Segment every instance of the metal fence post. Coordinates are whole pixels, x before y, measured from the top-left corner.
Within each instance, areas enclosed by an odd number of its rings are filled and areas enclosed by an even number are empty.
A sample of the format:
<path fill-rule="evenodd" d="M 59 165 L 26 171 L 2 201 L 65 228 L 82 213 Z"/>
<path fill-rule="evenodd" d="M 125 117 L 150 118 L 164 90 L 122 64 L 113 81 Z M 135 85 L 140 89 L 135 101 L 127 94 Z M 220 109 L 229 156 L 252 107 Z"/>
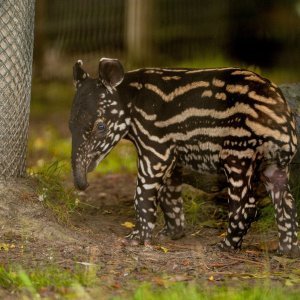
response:
<path fill-rule="evenodd" d="M 154 4 L 153 0 L 142 1 L 138 0 L 127 0 L 126 5 L 126 11 L 125 26 L 126 30 L 125 37 L 125 43 L 127 47 L 128 57 L 131 62 L 136 64 L 147 63 L 151 60 L 151 56 L 154 56 L 153 51 L 154 51 L 153 44 L 153 38 L 152 34 L 155 23 L 154 18 Z"/>
<path fill-rule="evenodd" d="M 32 69 L 33 38 L 34 20 L 35 0 L 1 0 L 0 3 L 0 178 L 10 178 L 21 177 L 25 175 L 25 166 L 27 142 L 29 118 L 31 89 Z"/>

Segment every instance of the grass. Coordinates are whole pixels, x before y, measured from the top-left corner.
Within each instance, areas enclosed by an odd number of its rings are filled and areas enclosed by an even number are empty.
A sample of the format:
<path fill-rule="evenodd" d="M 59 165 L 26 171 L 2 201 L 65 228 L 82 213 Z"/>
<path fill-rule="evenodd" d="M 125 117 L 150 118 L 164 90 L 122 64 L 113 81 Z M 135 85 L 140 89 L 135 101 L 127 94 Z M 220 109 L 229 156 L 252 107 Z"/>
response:
<path fill-rule="evenodd" d="M 185 186 L 182 193 L 184 209 L 187 224 L 195 231 L 205 227 L 216 228 L 220 229 L 222 228 L 226 229 L 228 221 L 228 208 L 225 204 L 221 205 L 215 203 L 212 196 L 188 186 Z M 272 231 L 277 232 L 277 226 L 275 218 L 275 210 L 271 200 L 269 197 L 262 199 L 258 205 L 258 217 L 256 221 L 251 224 L 251 231 L 258 234 L 264 235 L 268 232 Z M 298 216 L 300 215 L 300 185 L 295 185 L 292 190 L 292 192 L 296 200 Z"/>
<path fill-rule="evenodd" d="M 198 300 L 206 299 L 215 300 L 225 300 L 229 299 L 234 300 L 242 300 L 246 299 L 251 300 L 257 300 L 270 299 L 274 300 L 285 299 L 298 299 L 299 295 L 299 291 L 291 291 L 287 293 L 286 289 L 272 287 L 268 285 L 262 286 L 258 285 L 258 286 L 247 287 L 247 286 L 240 288 L 220 287 L 216 286 L 213 288 L 208 286 L 203 288 L 195 284 L 176 284 L 166 289 L 160 289 L 156 290 L 148 285 L 141 286 L 136 292 L 133 297 L 134 300 L 150 300 L 154 299 L 161 300 L 181 299 Z"/>
<path fill-rule="evenodd" d="M 48 208 L 52 211 L 56 217 L 58 221 L 65 223 L 70 223 L 70 214 L 74 212 L 78 206 L 80 202 L 73 188 L 68 188 L 64 186 L 63 175 L 63 171 L 65 167 L 63 163 L 57 161 L 39 168 L 39 171 L 35 172 L 33 170 L 29 171 L 30 175 L 34 178 L 37 183 L 37 188 L 38 200 L 40 201 Z"/>
<path fill-rule="evenodd" d="M 205 193 L 188 186 L 184 186 L 182 194 L 185 214 L 187 223 L 191 226 L 196 227 L 212 227 L 216 228 L 224 225 L 224 220 L 227 220 L 227 213 L 226 209 L 222 206 L 216 206 L 213 200 L 211 195 Z"/>
<path fill-rule="evenodd" d="M 73 213 L 78 212 L 86 207 L 87 204 L 85 202 L 81 201 L 77 191 L 72 187 L 66 185 L 66 171 L 70 168 L 65 166 L 65 162 L 61 161 L 55 161 L 53 162 L 44 164 L 33 169 L 28 170 L 30 176 L 33 177 L 37 185 L 36 189 L 39 201 L 47 208 L 51 210 L 54 215 L 59 222 L 65 224 L 70 225 L 71 221 L 70 219 Z"/>
<path fill-rule="evenodd" d="M 27 270 L 26 270 L 19 266 L 11 266 L 8 268 L 0 267 L 0 287 L 1 287 L 9 291 L 15 291 L 20 295 L 28 295 L 32 299 L 38 299 L 50 293 L 52 299 L 57 299 L 57 297 L 66 297 L 69 299 L 76 299 L 83 294 L 87 294 L 85 289 L 96 284 L 99 281 L 96 275 L 96 269 L 94 265 L 90 265 L 80 268 L 78 267 L 73 271 L 56 266 L 50 266 Z"/>
<path fill-rule="evenodd" d="M 277 230 L 277 227 L 275 219 L 275 212 L 274 207 L 271 202 L 271 199 L 269 203 L 269 204 L 259 209 L 259 216 L 257 221 L 253 223 L 252 227 L 254 231 L 256 231 L 260 233 L 266 232 L 271 229 Z"/>
<path fill-rule="evenodd" d="M 191 187 L 187 186 L 183 190 L 182 197 L 183 195 L 184 210 L 187 223 L 195 229 L 203 227 L 222 228 L 222 227 L 227 228 L 228 210 L 224 202 L 224 205 L 216 204 L 213 199 L 213 196 L 197 190 Z M 275 214 L 274 206 L 269 198 L 266 198 L 262 200 L 264 205 L 259 205 L 258 215 L 258 219 L 252 223 L 251 230 L 258 233 L 264 233 L 269 231 L 272 229 L 276 231 L 277 227 L 274 214 Z M 300 194 L 299 192 L 300 186 L 298 186 L 293 189 L 293 194 L 296 200 L 298 215 L 300 214 Z"/>
<path fill-rule="evenodd" d="M 8 292 L 13 292 L 21 299 L 38 299 L 42 298 L 51 299 L 106 299 L 119 300 L 123 299 L 144 300 L 178 300 L 182 299 L 197 300 L 207 299 L 214 300 L 241 300 L 245 299 L 252 300 L 257 300 L 272 299 L 276 300 L 287 299 L 293 300 L 299 299 L 299 287 L 295 286 L 291 290 L 292 281 L 286 281 L 284 285 L 271 282 L 267 279 L 251 283 L 241 280 L 238 286 L 235 281 L 219 282 L 215 282 L 211 279 L 206 281 L 193 281 L 188 283 L 174 282 L 168 282 L 163 286 L 159 286 L 155 284 L 143 282 L 134 282 L 130 283 L 137 289 L 129 290 L 116 290 L 116 286 L 112 291 L 112 287 L 101 281 L 97 274 L 97 268 L 92 265 L 87 266 L 81 266 L 71 270 L 56 266 L 50 266 L 26 270 L 18 266 L 6 268 L 0 266 L 0 286 Z"/>

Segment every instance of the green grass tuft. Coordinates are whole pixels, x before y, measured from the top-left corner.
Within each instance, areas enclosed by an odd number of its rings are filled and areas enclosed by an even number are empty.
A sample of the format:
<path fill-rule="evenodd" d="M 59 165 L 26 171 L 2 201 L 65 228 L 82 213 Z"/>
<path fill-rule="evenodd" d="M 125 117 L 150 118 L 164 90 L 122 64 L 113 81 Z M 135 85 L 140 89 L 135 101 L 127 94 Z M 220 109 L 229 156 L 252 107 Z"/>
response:
<path fill-rule="evenodd" d="M 69 299 L 79 299 L 77 294 L 82 294 L 82 291 L 89 287 L 94 286 L 98 281 L 96 273 L 97 270 L 95 266 L 91 264 L 92 265 L 77 267 L 74 271 L 55 266 L 51 266 L 36 268 L 37 269 L 25 270 L 20 267 L 15 267 L 5 268 L 0 265 L 0 286 L 5 289 L 18 291 L 21 294 L 29 294 L 31 299 L 39 299 L 42 294 L 51 292 L 54 295 L 53 299 L 57 299 L 56 296 L 63 296 Z"/>
<path fill-rule="evenodd" d="M 275 218 L 275 212 L 274 207 L 271 202 L 271 199 L 267 206 L 265 206 L 259 209 L 258 212 L 259 212 L 258 219 L 257 221 L 253 223 L 252 227 L 255 231 L 263 233 L 263 232 L 267 232 L 271 229 L 277 230 Z"/>
<path fill-rule="evenodd" d="M 184 209 L 187 224 L 193 227 L 203 226 L 216 228 L 221 226 L 227 219 L 227 210 L 221 205 L 216 205 L 211 195 L 205 193 L 189 186 L 185 186 L 182 193 Z"/>
<path fill-rule="evenodd" d="M 42 202 L 45 206 L 51 210 L 59 221 L 63 223 L 70 223 L 70 216 L 77 208 L 80 202 L 76 195 L 75 190 L 72 188 L 65 187 L 63 181 L 63 174 L 65 166 L 62 162 L 57 161 L 47 165 L 41 167 L 38 172 L 29 171 L 30 175 L 36 180 L 37 186 L 38 200 Z"/>

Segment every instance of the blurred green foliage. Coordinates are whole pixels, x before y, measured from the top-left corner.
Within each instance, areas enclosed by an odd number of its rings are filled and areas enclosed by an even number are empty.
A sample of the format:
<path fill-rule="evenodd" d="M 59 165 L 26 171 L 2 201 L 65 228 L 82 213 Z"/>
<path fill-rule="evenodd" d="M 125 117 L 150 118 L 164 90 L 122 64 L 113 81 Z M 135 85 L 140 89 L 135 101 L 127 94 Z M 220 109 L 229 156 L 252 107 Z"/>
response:
<path fill-rule="evenodd" d="M 50 115 L 56 115 L 62 113 L 69 114 L 70 109 L 74 93 L 74 88 L 72 82 L 72 78 L 70 78 L 70 81 L 45 81 L 34 79 L 32 83 L 31 113 L 31 119 L 43 119 L 48 122 Z M 62 123 L 63 126 L 67 126 L 69 120 L 66 119 L 62 120 L 56 120 Z"/>

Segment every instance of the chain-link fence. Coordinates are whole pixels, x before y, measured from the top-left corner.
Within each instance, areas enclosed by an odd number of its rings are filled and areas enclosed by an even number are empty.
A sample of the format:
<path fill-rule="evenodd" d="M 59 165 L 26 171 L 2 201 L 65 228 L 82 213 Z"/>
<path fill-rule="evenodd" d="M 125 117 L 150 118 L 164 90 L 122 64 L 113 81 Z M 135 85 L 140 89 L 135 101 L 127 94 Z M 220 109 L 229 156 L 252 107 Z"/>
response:
<path fill-rule="evenodd" d="M 33 39 L 34 15 L 34 0 L 1 0 L 0 3 L 0 178 L 17 177 L 23 176 L 25 172 L 25 162 L 27 141 L 31 85 L 32 63 Z"/>
<path fill-rule="evenodd" d="M 300 0 L 274 0 L 270 1 L 252 0 L 213 0 L 62 0 L 38 0 L 37 5 L 37 23 L 35 57 L 36 75 L 52 79 L 69 78 L 70 65 L 79 58 L 84 60 L 85 64 L 89 61 L 96 61 L 101 57 L 118 57 L 125 65 L 126 69 L 150 66 L 180 66 L 203 67 L 234 65 L 247 67 L 256 66 L 265 69 L 282 68 L 294 73 L 295 65 L 300 65 Z"/>

